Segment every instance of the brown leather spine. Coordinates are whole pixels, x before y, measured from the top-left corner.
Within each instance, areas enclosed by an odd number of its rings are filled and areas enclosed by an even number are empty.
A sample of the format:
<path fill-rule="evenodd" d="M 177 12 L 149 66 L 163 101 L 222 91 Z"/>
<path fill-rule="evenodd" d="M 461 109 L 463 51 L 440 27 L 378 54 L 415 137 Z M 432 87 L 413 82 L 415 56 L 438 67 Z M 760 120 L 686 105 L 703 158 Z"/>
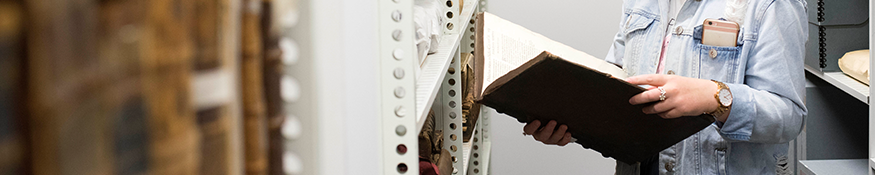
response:
<path fill-rule="evenodd" d="M 267 173 L 268 160 L 267 159 L 268 148 L 267 133 L 267 121 L 262 73 L 263 67 L 263 50 L 262 33 L 260 29 L 261 14 L 262 8 L 260 1 L 256 0 L 243 0 L 242 29 L 242 60 L 241 77 L 243 102 L 244 124 L 244 134 L 245 140 L 244 149 L 246 174 L 255 175 L 261 175 Z"/>
<path fill-rule="evenodd" d="M 195 18 L 194 12 L 195 1 L 187 0 L 150 0 L 145 4 L 146 12 L 141 56 L 143 79 L 142 83 L 147 108 L 150 145 L 150 174 L 198 174 L 199 160 L 200 137 L 196 121 L 194 108 L 192 104 L 190 86 L 192 68 L 195 46 L 191 30 Z"/>
<path fill-rule="evenodd" d="M 279 41 L 280 33 L 276 29 L 274 22 L 273 11 L 273 0 L 262 0 L 263 9 L 262 13 L 261 28 L 264 44 L 263 74 L 264 80 L 264 88 L 266 104 L 266 112 L 269 124 L 268 131 L 268 140 L 269 144 L 268 157 L 269 164 L 268 169 L 268 173 L 272 175 L 280 175 L 285 174 L 282 168 L 283 145 L 283 137 L 281 133 L 281 128 L 285 118 L 285 114 L 283 110 L 283 101 L 281 97 L 280 82 L 284 70 L 281 58 L 282 52 L 279 47 Z"/>
<path fill-rule="evenodd" d="M 27 51 L 28 59 L 27 72 L 28 76 L 27 93 L 31 144 L 32 170 L 34 174 L 110 174 L 110 158 L 109 139 L 103 135 L 106 131 L 107 125 L 101 94 L 106 83 L 105 77 L 100 70 L 102 66 L 97 54 L 96 43 L 98 6 L 91 0 L 73 0 L 63 1 L 29 0 L 24 3 L 29 19 L 27 23 Z"/>

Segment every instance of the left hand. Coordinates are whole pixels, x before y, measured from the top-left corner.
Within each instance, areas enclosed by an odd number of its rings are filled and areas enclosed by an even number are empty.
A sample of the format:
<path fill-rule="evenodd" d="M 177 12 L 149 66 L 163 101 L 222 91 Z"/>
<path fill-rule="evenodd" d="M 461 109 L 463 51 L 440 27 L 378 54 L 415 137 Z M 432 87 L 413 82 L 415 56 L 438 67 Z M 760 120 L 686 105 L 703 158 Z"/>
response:
<path fill-rule="evenodd" d="M 696 116 L 716 110 L 719 104 L 714 96 L 718 88 L 714 81 L 670 75 L 652 74 L 647 75 L 641 75 L 627 78 L 626 81 L 635 85 L 648 85 L 653 86 L 646 91 L 632 97 L 629 102 L 634 105 L 652 102 L 659 101 L 660 92 L 656 87 L 662 87 L 665 91 L 665 100 L 644 108 L 643 112 L 647 114 L 657 114 L 663 118 L 669 119 L 684 116 Z"/>

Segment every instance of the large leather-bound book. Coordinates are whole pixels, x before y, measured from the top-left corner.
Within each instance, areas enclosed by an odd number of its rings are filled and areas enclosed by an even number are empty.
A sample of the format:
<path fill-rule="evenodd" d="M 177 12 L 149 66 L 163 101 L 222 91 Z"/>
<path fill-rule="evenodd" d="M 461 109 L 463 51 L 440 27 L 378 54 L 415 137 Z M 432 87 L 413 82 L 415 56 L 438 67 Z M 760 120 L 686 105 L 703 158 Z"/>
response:
<path fill-rule="evenodd" d="M 671 119 L 664 119 L 654 114 L 644 114 L 642 108 L 652 104 L 631 105 L 628 101 L 631 97 L 646 90 L 641 87 L 630 84 L 622 80 L 626 75 L 619 67 L 552 40 L 488 13 L 482 13 L 478 15 L 475 58 L 477 77 L 475 81 L 477 101 L 525 123 L 535 120 L 546 121 L 553 120 L 568 126 L 568 130 L 581 146 L 601 152 L 604 157 L 612 157 L 620 161 L 632 164 L 642 161 L 652 156 L 712 124 L 715 119 L 709 115 L 689 116 Z"/>
<path fill-rule="evenodd" d="M 267 174 L 268 161 L 267 157 L 268 151 L 268 138 L 267 131 L 268 123 L 267 119 L 263 83 L 263 44 L 261 26 L 261 21 L 262 5 L 259 0 L 243 0 L 242 27 L 242 48 L 241 75 L 244 123 L 244 138 L 245 172 L 250 175 Z"/>

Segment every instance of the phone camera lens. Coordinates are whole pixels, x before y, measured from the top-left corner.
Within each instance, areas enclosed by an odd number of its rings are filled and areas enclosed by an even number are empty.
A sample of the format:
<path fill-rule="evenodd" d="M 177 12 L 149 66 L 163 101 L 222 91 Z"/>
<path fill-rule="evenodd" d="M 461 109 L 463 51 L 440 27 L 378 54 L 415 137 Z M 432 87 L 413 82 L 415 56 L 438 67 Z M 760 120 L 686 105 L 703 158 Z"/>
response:
<path fill-rule="evenodd" d="M 710 22 L 709 20 L 708 25 L 714 25 L 712 23 L 714 22 Z"/>

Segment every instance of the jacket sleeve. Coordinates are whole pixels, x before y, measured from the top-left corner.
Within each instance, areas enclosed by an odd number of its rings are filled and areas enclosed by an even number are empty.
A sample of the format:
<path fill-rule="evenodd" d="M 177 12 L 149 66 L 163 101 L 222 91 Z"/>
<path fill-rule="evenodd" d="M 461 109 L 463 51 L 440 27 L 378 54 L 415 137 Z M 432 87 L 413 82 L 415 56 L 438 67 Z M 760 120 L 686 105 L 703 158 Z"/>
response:
<path fill-rule="evenodd" d="M 605 61 L 609 62 L 618 66 L 623 67 L 623 61 L 625 50 L 625 33 L 623 32 L 625 29 L 624 23 L 628 20 L 629 16 L 625 11 L 627 2 L 624 0 L 622 7 L 621 14 L 621 18 L 617 32 L 613 38 L 611 46 L 606 56 L 605 57 Z"/>
<path fill-rule="evenodd" d="M 762 143 L 786 143 L 794 139 L 801 131 L 804 119 L 807 114 L 807 110 L 803 103 L 805 92 L 804 64 L 805 44 L 808 35 L 807 18 L 805 3 L 798 0 L 775 0 L 750 14 L 759 21 L 750 25 L 757 35 L 744 37 L 746 43 L 753 45 L 747 53 L 748 58 L 743 79 L 744 84 L 727 84 L 733 95 L 732 107 L 726 123 L 717 122 L 722 136 L 729 141 L 736 142 L 740 141 Z"/>

